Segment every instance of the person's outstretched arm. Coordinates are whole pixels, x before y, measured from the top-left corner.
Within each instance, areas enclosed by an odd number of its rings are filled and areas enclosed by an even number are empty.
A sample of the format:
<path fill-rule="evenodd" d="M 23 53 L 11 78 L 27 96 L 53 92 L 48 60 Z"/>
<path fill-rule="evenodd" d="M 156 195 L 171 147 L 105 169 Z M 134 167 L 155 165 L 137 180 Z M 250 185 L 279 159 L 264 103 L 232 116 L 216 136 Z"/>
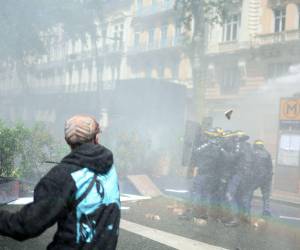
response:
<path fill-rule="evenodd" d="M 64 215 L 68 208 L 68 192 L 62 182 L 66 183 L 66 180 L 63 180 L 63 176 L 59 176 L 57 168 L 53 168 L 44 178 L 42 178 L 35 188 L 34 193 L 34 202 L 26 205 L 19 211 L 15 213 L 11 213 L 7 211 L 0 211 L 0 235 L 8 236 L 20 241 L 35 237 L 41 234 L 48 228 L 55 224 L 60 216 L 64 216 Z"/>

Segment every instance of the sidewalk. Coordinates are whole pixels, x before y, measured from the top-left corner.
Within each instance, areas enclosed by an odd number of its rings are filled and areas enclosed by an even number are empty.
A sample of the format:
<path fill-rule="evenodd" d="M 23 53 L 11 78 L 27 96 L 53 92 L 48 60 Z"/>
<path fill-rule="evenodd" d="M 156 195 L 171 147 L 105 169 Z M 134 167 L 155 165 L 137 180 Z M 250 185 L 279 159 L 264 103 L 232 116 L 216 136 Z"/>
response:
<path fill-rule="evenodd" d="M 188 191 L 188 187 L 192 184 L 190 184 L 191 180 L 185 179 L 187 178 L 178 177 L 175 179 L 172 177 L 164 176 L 166 177 L 155 178 L 151 178 L 154 182 L 160 189 L 162 191 L 163 191 L 167 188 L 183 189 L 187 189 Z M 299 194 L 277 190 L 273 190 L 271 199 L 276 202 L 284 203 L 289 204 L 292 206 L 300 206 L 300 194 Z M 255 197 L 261 197 L 261 194 L 259 190 L 258 190 L 254 193 Z M 184 197 L 187 194 L 179 194 L 178 196 Z M 173 184 L 176 183 L 175 185 Z"/>
<path fill-rule="evenodd" d="M 165 192 L 166 189 L 184 190 L 188 191 L 191 184 L 191 179 L 187 179 L 182 177 L 176 177 L 164 176 L 162 177 L 150 177 L 154 183 L 163 193 L 170 194 L 169 192 Z M 271 199 L 276 202 L 288 204 L 292 206 L 300 206 L 300 194 L 293 193 L 276 190 L 273 190 Z M 123 180 L 121 184 L 121 189 L 124 193 L 128 193 L 135 194 L 139 195 L 139 193 L 133 186 L 133 185 L 126 180 Z M 189 195 L 186 193 L 171 193 L 179 198 L 185 198 Z M 254 195 L 255 197 L 260 198 L 261 194 L 259 190 L 257 190 Z"/>

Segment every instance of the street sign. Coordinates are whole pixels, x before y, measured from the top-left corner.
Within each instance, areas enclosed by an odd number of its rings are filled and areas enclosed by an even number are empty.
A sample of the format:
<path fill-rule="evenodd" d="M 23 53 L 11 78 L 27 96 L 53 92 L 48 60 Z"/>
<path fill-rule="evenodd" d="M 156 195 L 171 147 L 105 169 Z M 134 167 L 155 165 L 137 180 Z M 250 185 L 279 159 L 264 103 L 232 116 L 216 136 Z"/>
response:
<path fill-rule="evenodd" d="M 280 120 L 283 121 L 299 121 L 300 123 L 300 99 L 292 99 L 288 98 L 290 99 L 281 99 L 280 108 Z"/>

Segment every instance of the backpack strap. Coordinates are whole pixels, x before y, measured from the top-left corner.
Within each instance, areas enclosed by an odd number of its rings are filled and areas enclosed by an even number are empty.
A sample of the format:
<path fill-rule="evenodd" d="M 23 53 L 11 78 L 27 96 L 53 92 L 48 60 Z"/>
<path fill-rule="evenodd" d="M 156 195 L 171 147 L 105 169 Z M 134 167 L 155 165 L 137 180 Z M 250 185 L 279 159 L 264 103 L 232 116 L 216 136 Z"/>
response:
<path fill-rule="evenodd" d="M 83 194 L 74 202 L 73 207 L 74 208 L 75 208 L 79 205 L 82 200 L 84 200 L 92 189 L 94 185 L 95 184 L 97 179 L 97 175 L 95 173 L 91 182 L 90 182 L 87 188 Z"/>

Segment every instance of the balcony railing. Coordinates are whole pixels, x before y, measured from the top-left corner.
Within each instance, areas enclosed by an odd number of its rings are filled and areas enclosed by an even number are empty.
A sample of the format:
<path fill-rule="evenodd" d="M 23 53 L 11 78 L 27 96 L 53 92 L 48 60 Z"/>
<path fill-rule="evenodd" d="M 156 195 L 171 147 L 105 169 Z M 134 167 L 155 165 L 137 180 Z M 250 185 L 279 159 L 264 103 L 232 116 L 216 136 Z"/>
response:
<path fill-rule="evenodd" d="M 183 44 L 183 40 L 182 36 L 176 36 L 176 37 L 164 39 L 158 41 L 154 41 L 153 43 L 144 44 L 140 44 L 136 46 L 129 48 L 128 52 L 130 53 L 128 54 L 133 54 L 143 52 L 153 51 L 157 50 L 173 48 L 177 47 Z"/>
<path fill-rule="evenodd" d="M 113 54 L 119 54 L 123 52 L 124 52 L 123 46 L 119 44 L 107 44 L 104 48 L 100 48 L 69 54 L 65 53 L 61 58 L 52 58 L 49 60 L 43 61 L 38 64 L 35 65 L 36 69 L 46 69 L 54 67 L 60 66 L 64 63 L 74 63 L 83 61 L 91 59 L 98 56 L 102 57 L 105 56 L 109 56 Z"/>
<path fill-rule="evenodd" d="M 207 48 L 207 52 L 208 54 L 221 53 L 228 53 L 233 52 L 239 50 L 245 49 L 249 49 L 251 46 L 251 42 L 246 42 L 233 41 L 229 42 L 224 42 L 216 44 L 209 44 Z"/>
<path fill-rule="evenodd" d="M 300 30 L 289 30 L 291 31 L 287 31 L 276 33 L 265 34 L 257 35 L 257 37 L 255 39 L 255 43 L 258 45 L 267 45 L 271 44 L 282 43 L 292 41 L 300 40 Z"/>
<path fill-rule="evenodd" d="M 168 0 L 170 1 L 165 1 L 158 3 L 153 4 L 149 6 L 142 7 L 136 10 L 136 16 L 139 17 L 154 15 L 154 14 L 162 12 L 173 9 L 174 7 L 175 1 L 173 0 Z"/>

